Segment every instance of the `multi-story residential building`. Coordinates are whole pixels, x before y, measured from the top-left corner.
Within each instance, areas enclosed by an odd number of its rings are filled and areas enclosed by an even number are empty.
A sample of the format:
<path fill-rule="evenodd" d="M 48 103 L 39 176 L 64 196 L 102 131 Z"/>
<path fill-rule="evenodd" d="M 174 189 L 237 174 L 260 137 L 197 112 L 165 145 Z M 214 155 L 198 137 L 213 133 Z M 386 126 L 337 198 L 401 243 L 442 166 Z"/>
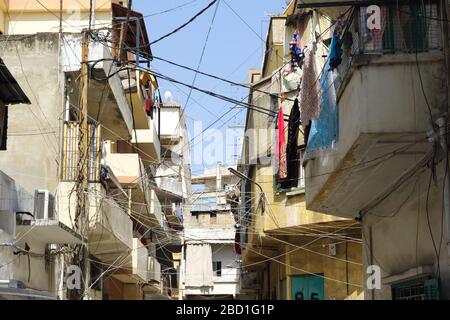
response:
<path fill-rule="evenodd" d="M 30 199 L 19 186 L 15 185 L 14 180 L 9 177 L 0 170 L 0 259 L 1 263 L 0 272 L 0 297 L 22 294 L 26 293 L 37 298 L 47 299 L 51 299 L 50 295 L 42 294 L 36 291 L 23 289 L 17 287 L 17 282 L 11 280 L 15 264 L 15 260 L 12 248 L 19 253 L 20 249 L 19 244 L 13 242 L 16 231 L 16 212 L 25 211 Z M 1 79 L 0 94 L 0 149 L 3 153 L 7 148 L 8 130 L 8 109 L 10 105 L 21 104 L 30 104 L 30 101 L 21 88 L 2 60 L 0 58 L 0 75 Z M 22 195 L 19 200 L 18 194 Z"/>
<path fill-rule="evenodd" d="M 181 263 L 180 292 L 180 299 L 235 299 L 239 293 L 239 277 L 240 271 L 239 254 L 235 249 L 235 227 L 236 223 L 231 206 L 227 201 L 227 191 L 236 184 L 237 178 L 229 173 L 226 167 L 219 164 L 216 168 L 206 169 L 203 175 L 192 177 L 192 183 L 195 189 L 191 197 L 190 210 L 184 215 L 184 239 Z"/>
<path fill-rule="evenodd" d="M 68 288 L 68 281 L 77 275 L 77 266 L 83 274 L 83 282 L 78 297 L 88 299 L 137 299 L 162 297 L 166 292 L 161 274 L 161 247 L 157 244 L 172 238 L 171 229 L 167 229 L 161 204 L 152 181 L 160 162 L 161 152 L 159 129 L 161 123 L 160 102 L 157 80 L 147 71 L 139 67 L 150 60 L 151 53 L 143 15 L 133 10 L 128 16 L 127 1 L 104 1 L 89 11 L 89 1 L 64 1 L 61 9 L 59 1 L 15 1 L 1 2 L 0 28 L 2 33 L 0 54 L 7 65 L 14 65 L 11 71 L 29 98 L 31 105 L 20 104 L 9 110 L 8 150 L 0 153 L 0 166 L 6 175 L 4 180 L 10 185 L 8 199 L 14 199 L 14 205 L 9 208 L 8 217 L 12 215 L 15 229 L 11 239 L 12 246 L 1 248 L 13 257 L 12 261 L 2 259 L 0 263 L 8 262 L 8 272 L 1 271 L 2 278 L 60 299 L 68 298 L 72 288 Z M 89 84 L 85 96 L 81 88 L 83 61 L 89 61 Z M 84 105 L 88 133 L 81 121 L 80 100 L 88 102 Z M 81 248 L 86 248 L 88 252 L 80 263 L 77 259 Z M 80 179 L 87 182 L 86 188 L 80 189 Z M 87 144 L 81 149 L 83 136 L 87 136 Z M 80 209 L 80 197 L 85 200 L 84 209 Z M 91 32 L 81 32 L 90 25 Z M 79 289 L 75 280 L 74 289 Z M 111 39 L 106 36 L 110 31 Z"/>
<path fill-rule="evenodd" d="M 448 143 L 447 139 L 449 74 L 448 1 L 412 1 L 407 3 L 385 2 L 373 7 L 367 7 L 362 4 L 350 8 L 343 31 L 336 34 L 342 45 L 341 62 L 332 72 L 326 69 L 320 83 L 320 94 L 331 99 L 320 104 L 320 114 L 313 121 L 305 153 L 306 191 L 306 207 L 312 210 L 360 221 L 362 226 L 364 270 L 371 266 L 369 275 L 376 285 L 366 290 L 366 299 L 433 299 L 450 297 L 449 246 Z M 338 3 L 326 8 L 321 1 L 311 1 L 315 6 L 332 20 L 347 9 Z M 308 12 L 299 1 L 300 13 Z"/>
<path fill-rule="evenodd" d="M 241 294 L 248 298 L 292 300 L 361 299 L 363 294 L 361 227 L 357 221 L 308 210 L 305 204 L 309 190 L 305 186 L 305 172 L 301 163 L 304 158 L 309 125 L 305 126 L 302 94 L 310 91 L 319 74 L 310 75 L 311 61 L 321 67 L 325 64 L 328 54 L 327 44 L 332 38 L 332 22 L 316 10 L 296 10 L 296 1 L 292 1 L 283 14 L 271 17 L 267 36 L 266 51 L 261 69 L 252 69 L 249 74 L 250 94 L 245 127 L 245 138 L 238 169 L 241 180 L 239 228 L 242 256 Z M 317 61 L 313 61 L 313 52 L 317 52 Z"/>
<path fill-rule="evenodd" d="M 163 278 L 166 283 L 166 293 L 174 299 L 179 298 L 179 262 L 176 262 L 173 256 L 179 257 L 181 251 L 183 232 L 183 221 L 186 210 L 189 210 L 189 204 L 191 192 L 190 143 L 185 118 L 181 110 L 180 105 L 171 101 L 165 101 L 160 109 L 160 116 L 163 120 L 160 125 L 161 157 L 161 164 L 156 170 L 154 181 L 155 189 L 157 195 L 160 200 L 165 219 L 165 226 L 167 230 L 171 230 L 173 235 L 170 242 L 163 238 L 162 249 L 160 254 L 161 264 L 163 268 Z"/>

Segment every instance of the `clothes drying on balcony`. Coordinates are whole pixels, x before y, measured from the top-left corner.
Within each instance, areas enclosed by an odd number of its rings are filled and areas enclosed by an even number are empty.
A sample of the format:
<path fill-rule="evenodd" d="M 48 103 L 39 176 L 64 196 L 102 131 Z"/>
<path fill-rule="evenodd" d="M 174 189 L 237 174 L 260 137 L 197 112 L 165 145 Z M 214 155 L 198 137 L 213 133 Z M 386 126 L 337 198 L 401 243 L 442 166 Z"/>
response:
<path fill-rule="evenodd" d="M 329 55 L 330 59 L 330 69 L 331 71 L 335 69 L 341 64 L 342 60 L 342 56 L 343 52 L 342 47 L 342 42 L 338 35 L 339 34 L 335 34 L 332 39 L 330 46 L 330 51 Z"/>
<path fill-rule="evenodd" d="M 296 186 L 299 174 L 299 169 L 298 144 L 298 138 L 300 122 L 300 112 L 298 103 L 298 99 L 295 99 L 293 106 L 292 106 L 289 118 L 288 131 L 288 141 L 286 149 L 287 167 L 287 177 L 286 181 L 282 181 L 282 188 L 287 189 Z"/>
<path fill-rule="evenodd" d="M 375 27 L 370 30 L 371 32 L 372 38 L 373 40 L 374 48 L 379 49 L 382 47 L 383 37 L 386 26 L 386 18 L 387 10 L 385 6 L 381 6 L 380 9 L 380 14 L 379 25 L 377 26 L 373 26 Z"/>
<path fill-rule="evenodd" d="M 308 124 L 310 120 L 318 118 L 320 112 L 319 95 L 319 87 L 317 82 L 318 75 L 316 63 L 316 49 L 314 43 L 312 46 L 313 48 L 306 53 L 303 71 L 303 78 L 301 82 L 301 90 L 300 88 L 301 96 L 300 100 L 301 114 L 301 121 L 304 128 Z"/>
<path fill-rule="evenodd" d="M 278 177 L 281 179 L 285 179 L 287 176 L 287 170 L 286 147 L 286 141 L 284 123 L 284 115 L 282 107 L 280 106 L 278 114 L 277 125 L 277 139 L 276 154 L 278 166 Z"/>
<path fill-rule="evenodd" d="M 291 68 L 294 72 L 295 71 L 297 67 L 302 68 L 303 60 L 304 56 L 303 49 L 298 32 L 296 31 L 293 36 L 293 38 L 290 44 L 291 62 Z"/>
<path fill-rule="evenodd" d="M 339 127 L 338 108 L 334 83 L 334 73 L 331 71 L 326 71 L 321 75 L 320 82 L 320 114 L 318 119 L 312 121 L 307 144 L 306 154 L 306 158 L 310 157 L 313 152 L 322 149 L 329 149 L 338 141 Z M 330 70 L 330 56 L 326 63 L 324 70 Z"/>

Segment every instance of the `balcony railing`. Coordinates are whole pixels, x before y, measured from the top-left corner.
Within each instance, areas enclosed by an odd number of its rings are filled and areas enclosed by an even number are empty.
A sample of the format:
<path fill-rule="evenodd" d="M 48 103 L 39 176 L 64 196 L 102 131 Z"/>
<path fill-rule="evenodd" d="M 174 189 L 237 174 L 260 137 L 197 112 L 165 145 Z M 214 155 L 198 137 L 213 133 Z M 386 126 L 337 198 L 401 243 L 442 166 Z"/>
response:
<path fill-rule="evenodd" d="M 160 178 L 155 178 L 155 181 L 159 189 L 169 192 L 180 197 L 182 197 L 183 196 L 182 183 L 179 179 L 175 178 L 167 177 L 158 177 Z"/>
<path fill-rule="evenodd" d="M 194 195 L 193 198 L 191 208 L 191 212 L 198 212 L 219 211 L 224 211 L 231 210 L 229 203 L 227 205 L 225 192 L 212 192 L 214 193 L 200 194 Z"/>
<path fill-rule="evenodd" d="M 78 122 L 65 122 L 63 129 L 62 163 L 61 174 L 61 179 L 64 181 L 76 181 L 78 178 L 80 162 L 79 145 L 80 134 Z M 88 135 L 88 173 L 90 182 L 98 182 L 100 179 L 100 163 L 101 155 L 100 132 L 100 128 L 98 125 L 91 124 L 87 125 L 89 130 Z"/>
<path fill-rule="evenodd" d="M 339 110 L 338 101 L 356 65 L 365 64 L 384 55 L 414 55 L 421 53 L 442 49 L 439 6 L 434 1 L 422 6 L 419 2 L 406 5 L 398 5 L 380 6 L 380 26 L 375 29 L 370 30 L 367 25 L 369 16 L 366 12 L 366 7 L 355 9 L 348 30 L 341 36 L 343 54 L 341 63 L 334 71 L 330 72 L 330 59 L 328 59 L 319 78 L 320 93 L 320 114 L 318 118 L 312 125 L 306 151 L 306 159 L 314 158 L 318 150 L 332 148 L 339 140 Z"/>
<path fill-rule="evenodd" d="M 405 5 L 391 5 L 379 6 L 380 10 L 380 28 L 369 30 L 367 25 L 368 15 L 366 13 L 367 7 L 361 7 L 355 11 L 348 32 L 344 34 L 342 38 L 343 48 L 342 62 L 337 69 L 336 73 L 337 77 L 334 81 L 334 88 L 338 91 L 353 61 L 354 56 L 359 55 L 378 55 L 408 53 L 418 53 L 442 49 L 442 34 L 440 24 L 440 17 L 439 6 L 437 2 L 432 1 L 424 5 L 419 2 Z"/>

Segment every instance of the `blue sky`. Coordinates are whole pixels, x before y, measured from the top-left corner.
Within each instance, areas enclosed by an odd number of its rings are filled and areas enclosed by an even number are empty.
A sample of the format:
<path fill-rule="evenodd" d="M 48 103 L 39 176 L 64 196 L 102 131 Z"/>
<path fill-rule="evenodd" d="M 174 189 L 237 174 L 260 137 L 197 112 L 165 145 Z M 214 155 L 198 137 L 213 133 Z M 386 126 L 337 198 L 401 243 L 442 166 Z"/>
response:
<path fill-rule="evenodd" d="M 286 5 L 286 0 L 226 0 L 227 4 L 233 8 L 247 23 L 254 31 L 244 24 L 227 6 L 224 2 L 220 0 L 218 10 L 213 24 L 200 70 L 209 73 L 240 83 L 247 83 L 247 73 L 249 68 L 261 66 L 263 49 L 264 44 L 261 38 L 265 39 L 268 25 L 268 15 L 281 12 Z M 152 46 L 152 50 L 154 55 L 194 68 L 198 65 L 202 50 L 213 16 L 215 6 L 206 12 L 191 24 L 174 35 Z M 151 41 L 171 31 L 186 21 L 213 0 L 170 0 L 160 1 L 134 0 L 133 9 L 147 15 L 156 13 L 188 3 L 186 6 L 170 12 L 150 16 L 146 18 L 147 30 Z M 195 120 L 202 120 L 204 128 L 211 124 L 220 115 L 228 110 L 233 105 L 224 101 L 193 91 L 185 112 L 190 133 L 190 138 L 193 139 L 193 125 Z M 199 75 L 195 85 L 235 99 L 241 100 L 247 96 L 249 90 Z M 195 73 L 172 66 L 161 61 L 154 60 L 152 65 L 153 69 L 165 75 L 190 84 Z M 166 81 L 159 81 L 162 95 L 168 90 L 172 92 L 175 101 L 179 102 L 184 106 L 189 92 L 188 88 L 178 85 L 174 85 Z M 224 133 L 229 125 L 243 125 L 245 118 L 245 109 L 241 108 L 234 110 L 222 120 L 213 127 L 220 127 Z M 193 164 L 192 169 L 194 175 L 199 174 L 205 165 Z M 200 143 L 199 138 L 194 143 Z M 233 117 L 240 110 L 238 115 Z"/>

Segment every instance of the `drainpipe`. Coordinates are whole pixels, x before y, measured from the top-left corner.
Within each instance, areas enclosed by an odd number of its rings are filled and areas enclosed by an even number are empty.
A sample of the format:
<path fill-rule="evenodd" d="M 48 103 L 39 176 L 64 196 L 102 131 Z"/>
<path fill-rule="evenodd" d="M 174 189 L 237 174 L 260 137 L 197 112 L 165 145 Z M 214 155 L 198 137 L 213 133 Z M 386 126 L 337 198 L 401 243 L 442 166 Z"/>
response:
<path fill-rule="evenodd" d="M 444 211 L 446 216 L 447 222 L 447 249 L 449 260 L 450 258 L 450 173 L 448 169 L 448 162 L 449 158 L 448 153 L 447 130 L 447 118 L 444 116 L 439 118 L 436 122 L 439 128 L 439 132 L 440 142 L 442 148 L 445 154 L 445 158 L 444 163 L 445 167 L 444 182 Z"/>

